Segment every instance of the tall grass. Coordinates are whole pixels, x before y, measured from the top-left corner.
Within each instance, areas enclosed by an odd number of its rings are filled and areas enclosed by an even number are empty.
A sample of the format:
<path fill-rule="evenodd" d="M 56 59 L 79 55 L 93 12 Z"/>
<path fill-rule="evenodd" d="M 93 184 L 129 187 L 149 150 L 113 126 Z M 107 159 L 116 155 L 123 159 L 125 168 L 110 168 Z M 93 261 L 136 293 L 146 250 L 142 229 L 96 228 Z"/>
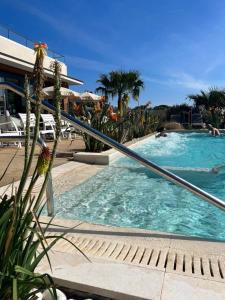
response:
<path fill-rule="evenodd" d="M 35 273 L 35 269 L 45 256 L 51 265 L 48 252 L 63 235 L 59 236 L 46 236 L 46 231 L 51 223 L 51 220 L 43 230 L 41 227 L 39 221 L 40 214 L 44 204 L 43 195 L 53 163 L 60 132 L 60 103 L 61 99 L 60 88 L 60 66 L 58 62 L 54 62 L 53 67 L 55 82 L 56 119 L 57 129 L 52 154 L 47 147 L 42 147 L 36 166 L 30 181 L 28 177 L 34 155 L 34 151 L 39 133 L 40 114 L 42 97 L 42 90 L 44 83 L 44 75 L 43 66 L 46 44 L 37 43 L 35 47 L 36 53 L 36 60 L 33 73 L 34 98 L 36 99 L 35 111 L 36 115 L 36 125 L 33 137 L 31 139 L 29 129 L 30 105 L 30 91 L 28 78 L 25 81 L 25 96 L 27 104 L 27 119 L 25 149 L 25 153 L 24 168 L 18 190 L 10 196 L 5 195 L 1 197 L 0 202 L 0 300 L 7 300 L 11 299 L 16 300 L 34 299 L 37 292 L 51 288 L 52 298 L 56 300 L 56 294 L 52 278 L 47 274 L 39 274 Z M 32 197 L 32 191 L 35 184 L 40 176 L 43 176 L 43 184 L 37 197 Z"/>

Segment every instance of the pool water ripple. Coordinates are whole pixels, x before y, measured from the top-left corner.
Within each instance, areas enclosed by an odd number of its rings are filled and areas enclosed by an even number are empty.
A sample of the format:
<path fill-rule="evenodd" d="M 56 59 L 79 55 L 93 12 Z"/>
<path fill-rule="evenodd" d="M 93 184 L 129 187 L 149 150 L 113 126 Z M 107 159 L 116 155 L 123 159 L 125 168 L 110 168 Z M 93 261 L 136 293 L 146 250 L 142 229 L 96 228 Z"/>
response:
<path fill-rule="evenodd" d="M 142 228 L 187 235 L 225 240 L 225 213 L 193 195 L 189 192 L 159 177 L 130 159 L 124 157 L 119 159 L 99 173 L 82 184 L 61 195 L 56 202 L 57 217 L 77 219 L 103 224 Z M 211 168 L 216 165 L 225 165 L 225 136 L 213 138 L 207 134 L 189 133 L 184 134 L 170 133 L 167 138 L 151 139 L 135 149 L 138 153 L 162 166 L 193 168 Z M 225 199 L 225 169 L 218 174 L 180 170 L 173 172 L 221 199 Z"/>

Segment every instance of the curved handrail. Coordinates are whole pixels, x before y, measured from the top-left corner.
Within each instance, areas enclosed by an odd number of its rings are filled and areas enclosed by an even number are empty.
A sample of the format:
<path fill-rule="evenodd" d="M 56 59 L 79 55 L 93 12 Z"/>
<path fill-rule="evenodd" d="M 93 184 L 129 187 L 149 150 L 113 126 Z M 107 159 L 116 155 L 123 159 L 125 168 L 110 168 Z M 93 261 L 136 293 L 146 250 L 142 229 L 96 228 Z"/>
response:
<path fill-rule="evenodd" d="M 169 171 L 146 159 L 142 157 L 134 151 L 119 143 L 102 133 L 65 112 L 61 111 L 62 120 L 63 119 L 70 122 L 74 127 L 87 134 L 104 143 L 117 150 L 123 154 L 137 161 L 141 164 L 146 167 L 151 171 L 164 178 L 188 190 L 203 199 L 224 211 L 225 211 L 225 202 L 201 189 L 187 181 Z M 54 114 L 57 109 L 46 101 L 42 101 L 42 108 Z M 10 89 L 16 92 L 17 88 L 15 84 L 7 83 L 0 83 L 0 89 Z M 20 95 L 23 94 L 22 89 L 19 87 L 18 92 Z M 35 103 L 35 99 L 31 99 L 31 102 Z"/>

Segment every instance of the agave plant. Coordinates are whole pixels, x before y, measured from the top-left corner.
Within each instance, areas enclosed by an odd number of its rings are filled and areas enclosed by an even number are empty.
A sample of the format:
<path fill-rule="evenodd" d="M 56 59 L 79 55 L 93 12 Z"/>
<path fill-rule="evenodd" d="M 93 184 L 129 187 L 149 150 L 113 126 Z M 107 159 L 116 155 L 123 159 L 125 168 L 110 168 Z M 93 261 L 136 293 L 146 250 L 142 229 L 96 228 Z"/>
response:
<path fill-rule="evenodd" d="M 37 164 L 30 181 L 28 181 L 28 175 L 31 168 L 35 147 L 39 133 L 39 125 L 42 96 L 42 91 L 44 80 L 43 64 L 46 48 L 46 44 L 39 43 L 35 45 L 36 56 L 36 60 L 33 73 L 34 87 L 34 99 L 36 99 L 36 123 L 34 136 L 30 139 L 29 125 L 30 103 L 30 98 L 29 83 L 27 77 L 25 80 L 25 94 L 27 109 L 27 118 L 24 168 L 20 183 L 17 191 L 10 196 L 3 195 L 0 200 L 0 300 L 7 300 L 11 299 L 16 300 L 36 299 L 35 295 L 40 291 L 51 288 L 52 299 L 56 299 L 56 293 L 52 278 L 47 274 L 36 274 L 35 270 L 41 260 L 45 257 L 50 261 L 48 255 L 48 251 L 52 248 L 59 238 L 66 238 L 62 235 L 59 237 L 49 236 L 45 236 L 46 231 L 51 222 L 43 230 L 40 225 L 39 217 L 44 204 L 43 196 L 52 166 L 60 133 L 60 103 L 61 99 L 60 90 L 60 66 L 58 62 L 54 62 L 53 67 L 55 82 L 56 120 L 56 137 L 53 148 L 52 154 L 47 147 L 43 147 L 38 158 Z M 32 197 L 32 189 L 40 176 L 43 176 L 43 184 L 37 197 Z"/>

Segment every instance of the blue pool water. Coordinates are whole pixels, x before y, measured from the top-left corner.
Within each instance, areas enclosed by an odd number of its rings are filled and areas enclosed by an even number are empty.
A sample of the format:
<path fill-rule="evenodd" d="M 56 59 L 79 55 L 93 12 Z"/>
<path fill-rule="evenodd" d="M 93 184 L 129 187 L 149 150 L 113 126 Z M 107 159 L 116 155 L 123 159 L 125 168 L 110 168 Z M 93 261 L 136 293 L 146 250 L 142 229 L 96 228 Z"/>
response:
<path fill-rule="evenodd" d="M 96 223 L 129 227 L 135 227 L 193 236 L 225 240 L 225 213 L 209 204 L 185 190 L 155 175 L 133 160 L 124 157 L 116 160 L 113 164 L 82 184 L 61 195 L 56 204 L 57 217 L 78 219 Z M 225 136 L 213 137 L 203 133 L 170 133 L 167 138 L 149 139 L 143 144 L 135 148 L 135 151 L 161 166 L 178 167 L 182 169 L 174 172 L 178 175 L 219 198 L 225 199 L 225 169 L 217 174 L 209 172 L 195 172 L 189 168 L 211 168 L 217 165 L 225 165 Z"/>

